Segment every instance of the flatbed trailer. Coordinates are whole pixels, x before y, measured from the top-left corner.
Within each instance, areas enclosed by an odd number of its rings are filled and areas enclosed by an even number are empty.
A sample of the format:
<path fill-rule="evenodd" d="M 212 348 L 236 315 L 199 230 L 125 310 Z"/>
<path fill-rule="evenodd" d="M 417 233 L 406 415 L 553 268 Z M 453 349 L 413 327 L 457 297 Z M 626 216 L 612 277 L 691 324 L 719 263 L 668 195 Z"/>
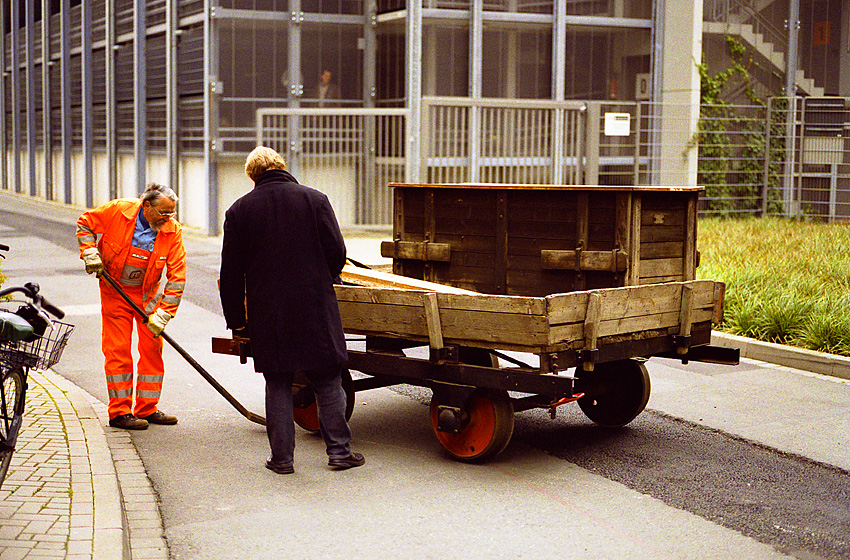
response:
<path fill-rule="evenodd" d="M 393 274 L 346 265 L 336 291 L 345 333 L 365 336 L 365 350 L 349 350 L 348 368 L 365 375 L 343 379 L 351 415 L 356 391 L 405 383 L 431 388 L 430 420 L 436 437 L 450 456 L 463 461 L 478 461 L 497 455 L 507 446 L 513 431 L 514 413 L 537 407 L 551 411 L 573 400 L 591 420 L 606 427 L 624 426 L 642 412 L 650 396 L 650 380 L 644 361 L 654 356 L 729 364 L 738 364 L 738 350 L 710 346 L 711 326 L 722 321 L 724 284 L 710 280 L 696 280 L 696 207 L 699 188 L 478 185 L 395 185 L 394 239 L 382 244 L 382 254 L 393 257 Z M 294 385 L 296 420 L 305 429 L 318 430 L 315 402 L 303 378 Z M 213 352 L 241 355 L 244 361 L 250 354 L 250 343 L 242 339 L 213 339 Z M 427 352 L 410 352 L 414 347 L 427 347 Z"/>

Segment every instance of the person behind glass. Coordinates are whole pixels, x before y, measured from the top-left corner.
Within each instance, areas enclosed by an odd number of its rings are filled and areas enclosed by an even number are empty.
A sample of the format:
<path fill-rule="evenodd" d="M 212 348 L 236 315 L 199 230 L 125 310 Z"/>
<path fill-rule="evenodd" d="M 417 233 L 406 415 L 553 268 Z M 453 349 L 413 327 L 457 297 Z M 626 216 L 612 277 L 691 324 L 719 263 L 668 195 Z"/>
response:
<path fill-rule="evenodd" d="M 316 98 L 318 99 L 318 107 L 334 107 L 340 104 L 335 103 L 331 100 L 339 100 L 341 96 L 339 87 L 331 81 L 333 76 L 331 70 L 325 69 L 320 76 L 320 80 L 317 86 Z"/>
<path fill-rule="evenodd" d="M 164 379 L 163 344 L 159 336 L 180 305 L 186 281 L 186 254 L 182 237 L 182 227 L 174 218 L 178 198 L 172 189 L 158 183 L 149 183 L 140 198 L 115 199 L 84 213 L 77 221 L 76 235 L 86 272 L 99 277 L 102 320 L 102 346 L 109 401 L 108 407 L 109 425 L 118 428 L 136 430 L 147 429 L 149 424 L 174 425 L 178 419 L 157 409 Z M 112 286 L 101 277 L 104 270 L 117 281 L 127 296 L 149 316 L 146 324 Z M 138 359 L 136 367 L 135 406 L 133 400 L 134 369 L 131 347 L 135 322 L 138 340 Z M 158 293 L 163 272 L 167 278 L 162 291 Z"/>
<path fill-rule="evenodd" d="M 225 213 L 220 276 L 220 297 L 227 327 L 237 337 L 250 337 L 255 370 L 264 375 L 267 431 L 271 452 L 265 467 L 279 474 L 293 474 L 295 439 L 292 391 L 294 373 L 303 372 L 315 393 L 321 433 L 325 443 L 329 466 L 337 470 L 364 465 L 363 455 L 351 451 L 351 430 L 345 418 L 346 398 L 340 380 L 348 357 L 333 283 L 345 264 L 346 250 L 336 217 L 327 196 L 316 190 L 302 185 L 288 172 L 281 156 L 269 147 L 257 147 L 246 158 L 245 172 L 254 183 L 253 189 L 234 202 Z"/>

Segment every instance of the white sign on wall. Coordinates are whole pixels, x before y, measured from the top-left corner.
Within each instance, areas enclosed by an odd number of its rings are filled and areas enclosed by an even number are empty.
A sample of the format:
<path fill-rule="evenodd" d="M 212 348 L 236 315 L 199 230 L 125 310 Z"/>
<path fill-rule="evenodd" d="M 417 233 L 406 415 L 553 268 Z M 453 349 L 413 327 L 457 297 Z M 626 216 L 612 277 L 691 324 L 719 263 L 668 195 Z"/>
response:
<path fill-rule="evenodd" d="M 617 113 L 609 112 L 604 114 L 604 132 L 606 136 L 628 136 L 630 133 L 630 113 Z"/>

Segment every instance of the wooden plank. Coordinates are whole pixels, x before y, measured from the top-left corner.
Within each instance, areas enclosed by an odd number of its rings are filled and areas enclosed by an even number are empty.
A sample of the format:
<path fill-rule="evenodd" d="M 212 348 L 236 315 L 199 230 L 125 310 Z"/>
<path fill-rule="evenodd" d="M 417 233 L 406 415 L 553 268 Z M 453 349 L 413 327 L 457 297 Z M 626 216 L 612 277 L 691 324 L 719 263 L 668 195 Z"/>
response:
<path fill-rule="evenodd" d="M 437 344 L 457 344 L 465 341 L 488 347 L 510 349 L 548 349 L 592 345 L 592 340 L 615 336 L 629 338 L 640 337 L 642 332 L 662 329 L 678 335 L 681 325 L 707 323 L 716 317 L 715 302 L 718 284 L 709 280 L 624 288 L 616 288 L 536 298 L 475 294 L 441 293 L 398 289 L 340 286 L 336 289 L 345 332 L 396 337 Z M 690 320 L 683 318 L 682 288 L 689 292 Z"/>
<path fill-rule="evenodd" d="M 434 205 L 434 192 L 432 188 L 426 191 L 424 228 L 424 240 L 426 243 L 435 241 L 436 217 L 436 213 Z M 432 267 L 426 262 L 424 270 L 424 279 L 428 281 L 435 282 L 439 279 L 434 275 Z"/>
<path fill-rule="evenodd" d="M 683 280 L 693 280 L 696 276 L 696 260 L 697 250 L 696 246 L 697 226 L 697 197 L 694 195 L 688 197 L 686 215 L 684 227 L 684 245 Z"/>
<path fill-rule="evenodd" d="M 444 347 L 444 342 L 441 324 L 440 310 L 438 306 L 437 294 L 433 292 L 422 293 L 422 300 L 424 305 L 426 322 L 428 334 L 429 344 L 430 348 L 439 349 Z"/>
<path fill-rule="evenodd" d="M 439 297 L 440 307 L 444 309 L 461 309 L 491 313 L 507 313 L 521 315 L 545 316 L 548 308 L 545 298 L 536 297 L 494 295 L 487 295 L 483 298 L 478 294 L 460 294 L 440 293 Z"/>
<path fill-rule="evenodd" d="M 725 283 L 721 282 L 715 282 L 714 301 L 714 314 L 712 320 L 712 324 L 719 324 L 723 322 L 724 316 Z"/>
<path fill-rule="evenodd" d="M 648 277 L 645 278 L 643 276 L 639 281 L 640 285 L 648 285 L 665 283 L 669 283 L 680 282 L 682 279 L 681 275 L 674 275 L 670 276 Z"/>
<path fill-rule="evenodd" d="M 451 255 L 451 245 L 446 243 L 439 243 L 419 241 L 408 241 L 397 240 L 393 241 L 382 241 L 380 245 L 381 256 L 386 258 L 449 262 Z"/>
<path fill-rule="evenodd" d="M 576 261 L 577 252 L 573 250 L 541 250 L 541 266 L 543 270 L 573 270 L 580 269 L 584 271 L 602 271 L 621 272 L 627 269 L 627 255 L 621 251 L 581 251 L 578 267 Z"/>
<path fill-rule="evenodd" d="M 344 331 L 349 333 L 362 334 L 376 334 L 389 337 L 406 338 L 427 341 L 427 326 L 422 305 L 415 306 L 401 305 L 384 305 L 371 302 L 361 302 L 340 300 L 338 303 Z M 419 296 L 421 302 L 421 292 Z"/>
<path fill-rule="evenodd" d="M 614 316 L 625 318 L 637 317 L 667 311 L 678 311 L 680 306 L 682 283 L 667 283 L 625 288 L 615 288 L 565 294 L 554 294 L 546 297 L 548 318 L 551 325 L 581 321 L 585 314 L 588 293 L 597 293 L 601 295 L 601 312 L 603 317 Z M 690 281 L 694 291 L 693 299 L 695 308 L 714 308 L 715 281 L 709 280 Z"/>
<path fill-rule="evenodd" d="M 544 316 L 479 311 L 439 307 L 439 321 L 441 334 L 444 344 L 455 344 L 459 341 L 477 341 L 490 347 L 497 345 L 509 345 L 514 348 L 525 347 L 545 347 L 548 340 L 548 328 Z M 339 301 L 339 307 L 345 332 L 360 334 L 370 334 L 432 342 L 434 333 L 430 330 L 425 308 L 422 304 L 423 292 L 418 294 L 420 304 L 416 306 L 402 305 L 388 305 L 369 302 Z"/>
<path fill-rule="evenodd" d="M 577 218 L 576 230 L 577 250 L 583 250 L 587 248 L 588 242 L 589 216 L 589 194 L 586 192 L 579 192 L 576 196 Z M 574 285 L 576 290 L 582 290 L 585 286 L 584 278 L 582 274 L 577 271 Z"/>
<path fill-rule="evenodd" d="M 604 319 L 600 321 L 597 334 L 598 338 L 613 336 L 623 336 L 631 334 L 638 335 L 645 331 L 656 329 L 668 329 L 671 334 L 677 334 L 678 328 L 679 310 L 664 313 L 621 319 Z M 565 344 L 575 341 L 584 339 L 584 328 L 582 322 L 550 326 L 549 331 L 549 345 Z M 712 316 L 712 309 L 697 309 L 693 315 L 694 323 L 705 322 L 710 320 Z"/>
<path fill-rule="evenodd" d="M 679 334 L 682 336 L 689 336 L 691 332 L 692 320 L 694 309 L 694 286 L 689 284 L 684 284 L 681 288 L 681 300 L 679 322 Z M 713 304 L 712 306 L 712 314 L 713 312 Z M 712 289 L 712 295 L 714 293 Z"/>
<path fill-rule="evenodd" d="M 507 199 L 505 191 L 498 191 L 496 197 L 496 214 L 495 237 L 495 250 L 493 262 L 494 270 L 495 293 L 500 294 L 506 294 L 506 274 L 508 254 L 507 245 L 508 234 L 507 227 Z"/>
<path fill-rule="evenodd" d="M 673 242 L 643 243 L 641 246 L 641 257 L 645 261 L 662 258 L 677 258 L 683 256 L 683 243 L 680 241 L 671 241 Z"/>
<path fill-rule="evenodd" d="M 640 195 L 634 194 L 632 200 L 632 206 L 629 238 L 630 242 L 628 253 L 629 270 L 627 271 L 624 283 L 627 285 L 635 286 L 639 284 L 640 280 L 641 258 L 641 207 L 642 203 Z"/>
<path fill-rule="evenodd" d="M 364 286 L 435 291 L 453 293 L 474 293 L 470 291 L 443 284 L 414 279 L 409 277 L 346 265 L 340 276 L 343 281 L 360 286 Z M 339 291 L 346 286 L 335 286 L 339 298 Z"/>
<path fill-rule="evenodd" d="M 614 280 L 617 285 L 621 285 L 626 284 L 626 277 L 628 276 L 629 264 L 628 258 L 630 249 L 631 219 L 631 193 L 618 193 L 616 197 L 616 226 L 614 238 L 614 248 L 624 254 L 625 258 L 623 275 L 618 275 Z"/>
<path fill-rule="evenodd" d="M 445 311 L 457 309 L 495 314 L 501 313 L 544 317 L 548 308 L 545 298 L 537 297 L 511 296 L 481 294 L 459 291 L 452 292 L 438 292 L 438 306 Z M 372 303 L 381 305 L 417 307 L 421 305 L 422 290 L 351 286 L 335 286 L 338 301 L 357 303 Z"/>
<path fill-rule="evenodd" d="M 662 207 L 648 208 L 645 201 L 642 207 L 641 226 L 673 226 L 681 228 L 685 224 L 686 218 L 684 209 L 679 207 L 673 207 L 669 205 Z"/>
<path fill-rule="evenodd" d="M 683 230 L 681 225 L 641 225 L 640 232 L 640 240 L 641 244 L 648 243 L 653 243 L 674 241 L 683 242 Z"/>
<path fill-rule="evenodd" d="M 652 185 L 648 186 L 620 185 L 605 186 L 585 185 L 537 185 L 505 183 L 411 183 L 391 182 L 387 184 L 391 188 L 408 188 L 412 189 L 423 188 L 466 189 L 491 190 L 498 189 L 532 191 L 629 191 L 665 193 L 672 192 L 699 192 L 705 190 L 703 186 L 660 186 Z"/>
<path fill-rule="evenodd" d="M 650 260 L 644 259 L 641 263 L 641 278 L 648 278 L 662 276 L 676 276 L 681 282 L 683 273 L 683 258 L 669 258 L 667 259 L 654 259 Z"/>
<path fill-rule="evenodd" d="M 584 322 L 584 350 L 593 350 L 597 349 L 597 341 L 599 330 L 602 297 L 600 292 L 592 292 L 588 294 L 587 307 Z M 594 366 L 594 362 L 583 362 L 583 369 L 586 371 L 592 371 Z"/>
<path fill-rule="evenodd" d="M 414 196 L 412 192 L 408 194 L 408 191 L 401 189 L 395 189 L 393 193 L 393 228 L 394 240 L 401 240 L 406 227 L 405 214 L 405 198 Z M 393 273 L 400 275 L 404 272 L 404 266 L 402 263 L 393 261 Z M 408 207 L 408 212 L 411 212 Z"/>

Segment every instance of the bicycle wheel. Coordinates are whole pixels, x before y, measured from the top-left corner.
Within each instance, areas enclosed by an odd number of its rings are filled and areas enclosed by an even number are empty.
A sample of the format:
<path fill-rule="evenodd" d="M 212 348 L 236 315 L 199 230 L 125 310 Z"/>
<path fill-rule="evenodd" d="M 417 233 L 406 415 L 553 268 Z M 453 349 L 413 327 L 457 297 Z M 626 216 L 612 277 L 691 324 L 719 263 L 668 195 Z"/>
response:
<path fill-rule="evenodd" d="M 25 401 L 26 384 L 23 371 L 20 367 L 10 368 L 4 364 L 0 365 L 2 376 L 2 383 L 0 383 L 0 488 L 7 474 L 21 422 Z"/>

